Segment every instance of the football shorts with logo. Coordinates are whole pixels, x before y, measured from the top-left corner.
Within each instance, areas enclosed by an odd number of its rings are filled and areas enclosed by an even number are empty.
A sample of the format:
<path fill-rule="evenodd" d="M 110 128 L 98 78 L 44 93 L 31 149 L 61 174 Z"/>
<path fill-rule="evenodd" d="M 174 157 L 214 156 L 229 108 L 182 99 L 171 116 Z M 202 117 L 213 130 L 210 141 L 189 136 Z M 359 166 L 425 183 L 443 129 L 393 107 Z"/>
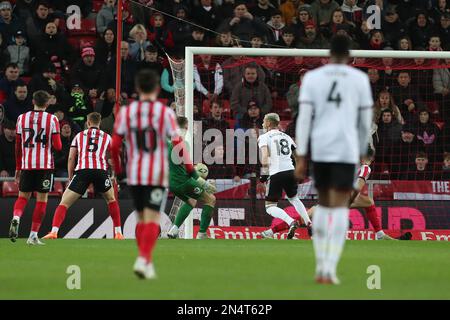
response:
<path fill-rule="evenodd" d="M 47 193 L 52 191 L 53 185 L 53 170 L 22 170 L 20 173 L 19 187 L 19 191 L 24 192 L 32 192 Z"/>
<path fill-rule="evenodd" d="M 102 193 L 106 193 L 112 186 L 110 178 L 106 170 L 96 169 L 82 169 L 76 171 L 72 179 L 68 188 L 75 193 L 83 195 L 86 191 L 90 184 L 92 183 L 96 192 Z"/>

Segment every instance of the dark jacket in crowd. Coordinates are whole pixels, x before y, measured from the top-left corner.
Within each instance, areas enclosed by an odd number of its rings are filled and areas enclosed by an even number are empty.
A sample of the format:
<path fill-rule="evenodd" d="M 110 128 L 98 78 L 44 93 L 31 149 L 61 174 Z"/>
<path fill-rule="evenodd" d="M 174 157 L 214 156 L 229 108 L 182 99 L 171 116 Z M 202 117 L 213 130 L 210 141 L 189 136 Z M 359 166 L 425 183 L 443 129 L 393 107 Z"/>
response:
<path fill-rule="evenodd" d="M 100 65 L 95 62 L 92 66 L 88 66 L 84 63 L 82 59 L 79 59 L 71 69 L 71 77 L 70 77 L 72 84 L 77 83 L 81 84 L 84 90 L 96 89 L 100 89 L 103 81 L 104 81 L 104 69 Z"/>
<path fill-rule="evenodd" d="M 5 117 L 9 120 L 15 122 L 17 121 L 18 116 L 33 109 L 31 99 L 29 94 L 25 100 L 18 100 L 15 94 L 12 94 L 8 99 L 4 105 L 5 113 Z"/>
<path fill-rule="evenodd" d="M 0 135 L 0 171 L 5 170 L 7 171 L 10 176 L 14 176 L 16 166 L 15 161 L 15 141 L 10 142 L 6 139 L 4 135 L 2 135 L 4 134 Z"/>

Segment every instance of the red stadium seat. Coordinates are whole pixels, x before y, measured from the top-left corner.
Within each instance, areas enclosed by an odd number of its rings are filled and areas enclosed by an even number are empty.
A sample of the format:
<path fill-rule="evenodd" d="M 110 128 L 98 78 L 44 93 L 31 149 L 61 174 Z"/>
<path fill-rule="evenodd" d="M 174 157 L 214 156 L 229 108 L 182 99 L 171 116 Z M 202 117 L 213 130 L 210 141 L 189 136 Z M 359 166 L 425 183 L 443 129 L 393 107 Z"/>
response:
<path fill-rule="evenodd" d="M 104 3 L 104 1 L 102 1 L 94 0 L 93 2 L 93 6 L 92 11 L 96 13 L 98 13 L 102 7 Z"/>
<path fill-rule="evenodd" d="M 81 24 L 80 29 L 73 29 L 67 30 L 67 31 L 70 36 L 75 35 L 96 35 L 96 21 L 92 19 L 81 19 Z"/>
<path fill-rule="evenodd" d="M 95 44 L 96 40 L 96 36 L 80 35 L 72 35 L 68 37 L 68 41 L 71 46 L 76 50 L 79 52 L 82 48 L 87 47 L 93 47 Z"/>
<path fill-rule="evenodd" d="M 49 192 L 49 196 L 54 196 L 61 197 L 64 192 L 64 187 L 62 182 L 58 181 L 56 181 L 55 183 L 54 181 L 53 191 Z"/>
<path fill-rule="evenodd" d="M 5 197 L 17 197 L 19 192 L 18 186 L 15 182 L 11 181 L 6 181 L 8 182 L 3 182 L 2 191 L 2 196 Z"/>

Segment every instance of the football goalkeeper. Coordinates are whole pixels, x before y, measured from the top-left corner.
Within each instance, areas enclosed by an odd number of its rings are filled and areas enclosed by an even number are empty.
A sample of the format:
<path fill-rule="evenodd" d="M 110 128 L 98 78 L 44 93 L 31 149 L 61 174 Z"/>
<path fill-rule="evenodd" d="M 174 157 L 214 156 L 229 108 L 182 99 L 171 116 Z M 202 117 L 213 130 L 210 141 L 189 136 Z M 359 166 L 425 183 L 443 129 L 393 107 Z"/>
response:
<path fill-rule="evenodd" d="M 170 191 L 176 196 L 184 202 L 178 211 L 173 225 L 168 233 L 168 237 L 173 239 L 178 237 L 179 229 L 192 210 L 197 204 L 197 200 L 200 200 L 203 204 L 199 231 L 196 238 L 201 239 L 207 238 L 206 232 L 211 220 L 215 205 L 216 199 L 214 195 L 216 191 L 215 186 L 211 184 L 197 174 L 195 170 L 189 175 L 184 165 L 179 163 L 180 156 L 184 158 L 183 152 L 187 152 L 187 150 L 174 150 L 174 146 L 176 146 L 176 142 L 172 141 L 168 141 L 169 159 L 169 181 Z M 184 117 L 178 117 L 177 121 L 181 131 L 184 131 L 179 135 L 184 137 L 188 124 L 188 120 Z"/>

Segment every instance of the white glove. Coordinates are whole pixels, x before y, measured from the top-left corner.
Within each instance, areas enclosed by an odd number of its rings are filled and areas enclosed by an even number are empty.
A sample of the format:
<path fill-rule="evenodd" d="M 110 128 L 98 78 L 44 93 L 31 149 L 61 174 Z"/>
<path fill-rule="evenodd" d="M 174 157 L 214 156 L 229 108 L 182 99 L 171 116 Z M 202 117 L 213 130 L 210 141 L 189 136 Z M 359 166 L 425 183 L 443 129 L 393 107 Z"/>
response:
<path fill-rule="evenodd" d="M 213 194 L 217 191 L 215 186 L 210 183 L 202 178 L 200 176 L 197 180 L 197 182 L 199 182 L 202 188 L 207 192 L 211 194 Z"/>

